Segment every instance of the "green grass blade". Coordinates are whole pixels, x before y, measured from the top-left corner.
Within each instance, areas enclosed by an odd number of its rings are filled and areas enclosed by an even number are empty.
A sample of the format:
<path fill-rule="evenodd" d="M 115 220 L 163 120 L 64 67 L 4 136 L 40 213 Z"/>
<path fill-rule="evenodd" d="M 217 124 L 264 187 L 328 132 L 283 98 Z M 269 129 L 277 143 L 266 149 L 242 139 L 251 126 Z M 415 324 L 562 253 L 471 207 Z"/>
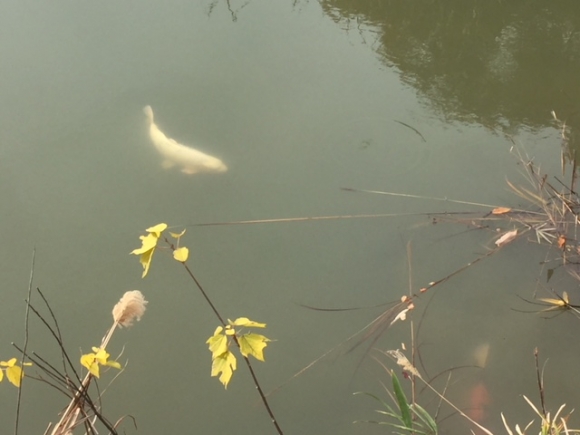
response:
<path fill-rule="evenodd" d="M 377 396 L 371 393 L 365 392 L 355 392 L 354 394 L 356 395 L 363 394 L 370 397 L 374 399 L 382 405 L 386 410 L 377 410 L 375 411 L 379 413 L 390 417 L 400 421 L 402 423 L 404 423 L 400 415 L 393 410 L 392 407 L 383 400 Z"/>
<path fill-rule="evenodd" d="M 377 396 L 371 393 L 365 392 L 355 392 L 354 395 L 364 394 L 365 395 L 370 397 L 374 399 L 378 402 L 384 407 L 390 410 L 391 410 L 390 406 L 387 403 Z"/>
<path fill-rule="evenodd" d="M 417 416 L 425 425 L 429 429 L 429 433 L 437 435 L 438 431 L 437 424 L 435 421 L 427 411 L 419 405 L 415 403 L 410 407 Z"/>
<path fill-rule="evenodd" d="M 401 420 L 406 427 L 411 430 L 413 427 L 411 412 L 411 410 L 405 395 L 400 384 L 398 379 L 393 370 L 391 373 L 393 388 L 401 414 Z"/>
<path fill-rule="evenodd" d="M 384 422 L 380 424 L 382 424 L 390 426 L 396 429 L 401 429 L 415 435 L 428 435 L 428 433 L 421 430 L 417 430 L 416 428 L 412 429 L 413 428 L 408 428 L 404 426 L 393 423 L 388 422 Z"/>

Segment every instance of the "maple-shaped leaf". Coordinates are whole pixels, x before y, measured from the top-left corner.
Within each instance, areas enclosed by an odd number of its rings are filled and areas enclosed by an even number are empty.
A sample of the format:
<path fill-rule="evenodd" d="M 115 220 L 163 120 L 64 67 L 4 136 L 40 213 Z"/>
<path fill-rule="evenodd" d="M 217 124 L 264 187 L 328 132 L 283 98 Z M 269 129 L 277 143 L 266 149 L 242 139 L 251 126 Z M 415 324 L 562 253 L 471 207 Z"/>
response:
<path fill-rule="evenodd" d="M 212 377 L 220 375 L 219 379 L 226 389 L 232 377 L 234 372 L 237 367 L 236 358 L 230 351 L 226 351 L 226 352 L 214 358 L 212 364 L 211 375 Z"/>
<path fill-rule="evenodd" d="M 266 337 L 259 334 L 249 333 L 241 336 L 238 339 L 240 346 L 240 351 L 244 357 L 248 357 L 248 355 L 252 355 L 257 359 L 264 362 L 263 350 L 267 345 L 270 340 Z"/>
<path fill-rule="evenodd" d="M 236 319 L 236 320 L 232 322 L 232 321 L 228 319 L 228 322 L 232 325 L 236 326 L 249 327 L 254 327 L 265 328 L 267 324 L 263 323 L 259 323 L 251 320 L 245 317 L 241 317 Z"/>
<path fill-rule="evenodd" d="M 224 353 L 228 352 L 228 339 L 226 335 L 222 333 L 224 328 L 220 326 L 216 328 L 213 336 L 212 336 L 205 342 L 209 345 L 209 349 L 212 353 L 212 359 L 216 360 L 215 359 Z"/>

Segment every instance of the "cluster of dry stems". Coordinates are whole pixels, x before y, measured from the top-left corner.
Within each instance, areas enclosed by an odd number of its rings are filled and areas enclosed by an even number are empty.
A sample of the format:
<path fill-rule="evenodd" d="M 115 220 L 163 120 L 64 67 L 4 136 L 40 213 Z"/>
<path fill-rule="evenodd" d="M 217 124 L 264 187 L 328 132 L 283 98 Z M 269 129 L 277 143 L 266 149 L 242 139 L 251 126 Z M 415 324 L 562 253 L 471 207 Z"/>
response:
<path fill-rule="evenodd" d="M 95 401 L 87 400 L 87 391 L 93 376 L 89 371 L 84 378 L 80 386 L 74 392 L 72 400 L 62 414 L 60 421 L 53 428 L 51 424 L 45 432 L 45 435 L 72 435 L 75 428 L 84 424 L 87 433 L 96 433 L 95 424 L 98 417 L 97 412 L 94 405 Z M 139 290 L 127 291 L 113 309 L 112 313 L 114 322 L 102 340 L 100 348 L 105 349 L 117 327 L 127 327 L 132 325 L 135 320 L 140 320 L 146 309 L 147 302 L 142 294 Z M 114 430 L 115 424 L 112 428 L 108 428 Z"/>

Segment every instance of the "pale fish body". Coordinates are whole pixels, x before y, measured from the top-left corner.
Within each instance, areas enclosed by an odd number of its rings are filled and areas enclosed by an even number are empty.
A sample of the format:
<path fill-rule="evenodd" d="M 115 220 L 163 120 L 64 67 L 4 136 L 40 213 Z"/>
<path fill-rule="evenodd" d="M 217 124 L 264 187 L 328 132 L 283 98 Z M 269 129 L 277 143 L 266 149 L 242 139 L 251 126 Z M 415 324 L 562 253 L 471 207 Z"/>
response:
<path fill-rule="evenodd" d="M 152 142 L 157 150 L 164 158 L 163 165 L 166 169 L 175 166 L 181 167 L 181 171 L 187 174 L 206 173 L 218 173 L 227 171 L 227 166 L 219 159 L 192 148 L 179 143 L 173 139 L 167 137 L 154 122 L 154 116 L 151 106 L 145 106 L 143 110 L 149 122 L 149 135 Z"/>

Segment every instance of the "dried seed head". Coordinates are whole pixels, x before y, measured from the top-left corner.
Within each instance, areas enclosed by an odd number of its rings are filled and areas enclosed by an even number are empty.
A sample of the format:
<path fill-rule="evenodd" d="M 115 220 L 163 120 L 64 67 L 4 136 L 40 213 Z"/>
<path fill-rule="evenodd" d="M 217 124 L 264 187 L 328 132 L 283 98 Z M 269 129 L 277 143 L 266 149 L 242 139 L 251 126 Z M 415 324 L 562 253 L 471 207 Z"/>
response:
<path fill-rule="evenodd" d="M 134 290 L 130 291 L 127 291 L 113 309 L 112 313 L 115 322 L 122 326 L 127 327 L 132 325 L 134 320 L 139 321 L 146 309 L 146 305 L 148 302 L 139 290 Z"/>
<path fill-rule="evenodd" d="M 405 370 L 420 378 L 421 378 L 420 374 L 401 351 L 397 349 L 398 350 L 390 350 L 386 351 L 386 353 L 397 360 L 396 363 L 400 366 Z"/>

